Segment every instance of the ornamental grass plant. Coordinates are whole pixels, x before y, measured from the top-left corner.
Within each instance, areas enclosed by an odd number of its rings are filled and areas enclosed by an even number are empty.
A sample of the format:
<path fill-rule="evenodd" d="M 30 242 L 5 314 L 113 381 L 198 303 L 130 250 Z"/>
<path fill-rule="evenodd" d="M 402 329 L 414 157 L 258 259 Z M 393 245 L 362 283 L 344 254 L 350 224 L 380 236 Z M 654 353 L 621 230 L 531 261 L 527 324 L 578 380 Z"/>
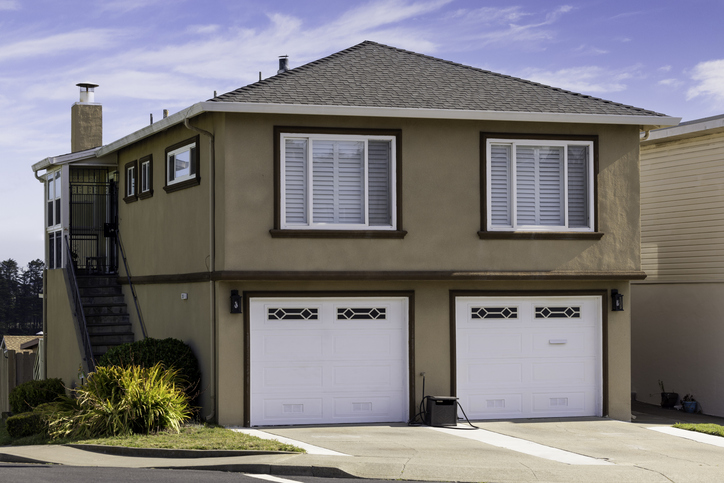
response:
<path fill-rule="evenodd" d="M 160 363 L 148 368 L 133 366 L 124 367 L 114 366 L 99 366 L 94 373 L 89 375 L 87 384 L 75 390 L 75 399 L 68 398 L 64 399 L 60 408 L 49 418 L 48 431 L 51 438 L 89 438 L 111 436 L 124 436 L 139 433 L 147 434 L 164 430 L 170 430 L 178 433 L 181 423 L 189 419 L 192 414 L 188 398 L 183 389 L 186 384 L 175 369 L 167 370 Z"/>

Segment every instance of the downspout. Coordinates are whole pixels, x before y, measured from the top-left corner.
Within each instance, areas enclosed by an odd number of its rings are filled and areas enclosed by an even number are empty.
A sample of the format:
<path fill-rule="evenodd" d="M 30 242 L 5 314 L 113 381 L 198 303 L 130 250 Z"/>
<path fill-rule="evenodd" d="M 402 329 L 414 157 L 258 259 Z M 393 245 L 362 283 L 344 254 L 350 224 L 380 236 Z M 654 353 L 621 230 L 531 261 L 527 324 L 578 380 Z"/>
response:
<path fill-rule="evenodd" d="M 211 362 L 210 366 L 211 394 L 212 405 L 211 412 L 206 418 L 207 421 L 212 421 L 216 417 L 217 407 L 217 400 L 216 363 L 217 359 L 216 350 L 216 287 L 213 279 L 213 275 L 215 271 L 215 144 L 214 135 L 210 132 L 191 125 L 188 118 L 184 118 L 184 124 L 187 129 L 197 132 L 209 138 L 209 177 L 210 181 L 209 186 L 209 269 L 210 276 L 209 283 L 210 309 L 210 317 L 211 321 L 210 328 L 210 356 Z"/>
<path fill-rule="evenodd" d="M 640 137 L 640 141 L 644 141 L 648 139 L 650 135 L 650 130 L 646 130 L 643 137 Z"/>

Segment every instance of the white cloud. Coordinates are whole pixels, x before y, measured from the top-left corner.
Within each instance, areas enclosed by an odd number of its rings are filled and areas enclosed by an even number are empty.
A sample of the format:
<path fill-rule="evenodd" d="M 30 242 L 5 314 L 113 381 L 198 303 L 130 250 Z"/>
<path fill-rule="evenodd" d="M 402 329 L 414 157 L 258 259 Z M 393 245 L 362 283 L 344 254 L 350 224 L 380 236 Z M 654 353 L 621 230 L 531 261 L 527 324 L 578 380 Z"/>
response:
<path fill-rule="evenodd" d="M 683 83 L 683 82 L 677 79 L 673 78 L 668 78 L 670 79 L 665 79 L 658 81 L 657 85 L 660 85 L 668 87 L 679 87 L 684 84 Z"/>
<path fill-rule="evenodd" d="M 220 26 L 215 24 L 208 25 L 193 25 L 188 27 L 187 32 L 194 34 L 209 34 L 217 32 L 220 28 Z"/>
<path fill-rule="evenodd" d="M 601 55 L 610 53 L 609 51 L 584 44 L 573 50 L 578 54 L 587 56 L 590 55 Z"/>
<path fill-rule="evenodd" d="M 665 65 L 657 69 L 662 72 L 667 72 L 671 71 L 672 67 L 671 65 Z"/>
<path fill-rule="evenodd" d="M 83 29 L 76 31 L 53 35 L 38 39 L 26 40 L 0 46 L 0 62 L 15 59 L 26 59 L 33 57 L 49 56 L 71 51 L 82 53 L 90 49 L 104 49 L 121 40 L 122 32 L 110 29 Z"/>
<path fill-rule="evenodd" d="M 20 9 L 20 5 L 18 1 L 14 0 L 0 0 L 0 11 L 5 10 L 18 10 Z"/>
<path fill-rule="evenodd" d="M 636 76 L 635 68 L 628 71 L 613 72 L 604 68 L 596 66 L 578 67 L 566 68 L 555 71 L 548 71 L 540 69 L 529 69 L 524 72 L 521 77 L 543 84 L 558 87 L 575 92 L 591 94 L 600 94 L 624 91 L 628 86 L 623 82 Z"/>
<path fill-rule="evenodd" d="M 687 101 L 697 97 L 703 97 L 713 100 L 717 106 L 724 105 L 724 59 L 699 63 L 694 68 L 690 77 L 698 83 L 687 91 Z"/>

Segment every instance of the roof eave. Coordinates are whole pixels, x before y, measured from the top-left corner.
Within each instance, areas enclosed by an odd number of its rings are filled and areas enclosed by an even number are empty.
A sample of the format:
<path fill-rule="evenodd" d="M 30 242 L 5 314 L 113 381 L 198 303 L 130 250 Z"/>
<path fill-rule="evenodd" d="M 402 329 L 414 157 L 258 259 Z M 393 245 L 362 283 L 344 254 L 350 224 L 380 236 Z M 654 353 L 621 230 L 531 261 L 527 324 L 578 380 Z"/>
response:
<path fill-rule="evenodd" d="M 641 143 L 644 145 L 655 144 L 656 142 L 667 141 L 678 139 L 683 139 L 718 132 L 724 129 L 724 115 L 692 121 L 688 121 L 683 124 L 656 130 L 651 132 L 648 138 Z"/>
<path fill-rule="evenodd" d="M 413 118 L 424 119 L 473 120 L 566 123 L 634 125 L 646 130 L 678 125 L 681 119 L 667 116 L 591 114 L 467 110 L 345 106 L 337 106 L 294 104 L 255 103 L 206 101 L 198 103 L 140 130 L 102 147 L 95 155 L 99 157 L 116 151 L 126 146 L 183 122 L 187 118 L 191 118 L 206 112 L 282 114 L 341 116 Z"/>
<path fill-rule="evenodd" d="M 56 156 L 48 157 L 32 165 L 32 170 L 36 173 L 41 170 L 49 168 L 56 165 L 61 165 L 88 159 L 93 159 L 97 157 L 97 153 L 101 147 L 97 147 L 86 150 L 62 155 Z"/>

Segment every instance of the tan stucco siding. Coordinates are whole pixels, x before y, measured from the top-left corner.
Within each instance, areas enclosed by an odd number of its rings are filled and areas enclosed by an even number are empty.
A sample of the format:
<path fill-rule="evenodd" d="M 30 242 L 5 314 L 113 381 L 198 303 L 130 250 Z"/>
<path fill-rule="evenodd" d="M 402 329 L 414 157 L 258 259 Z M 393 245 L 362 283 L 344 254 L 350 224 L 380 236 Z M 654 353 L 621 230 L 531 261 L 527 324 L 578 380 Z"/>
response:
<path fill-rule="evenodd" d="M 149 139 L 141 141 L 119 153 L 118 162 L 120 175 L 119 196 L 119 225 L 130 269 L 132 275 L 191 273 L 208 271 L 209 255 L 209 191 L 208 141 L 204 136 L 200 136 L 200 185 L 168 193 L 164 191 L 165 181 L 165 149 L 174 144 L 196 136 L 196 133 L 180 125 Z M 125 190 L 125 164 L 150 154 L 153 156 L 153 197 L 128 203 L 123 201 Z M 214 129 L 200 120 L 193 121 L 209 131 Z"/>
<path fill-rule="evenodd" d="M 582 271 L 632 271 L 640 270 L 638 132 L 634 127 L 588 125 L 394 119 L 224 114 L 196 118 L 193 123 L 216 134 L 216 270 L 240 271 L 351 270 Z M 273 238 L 268 231 L 274 227 L 274 126 L 297 126 L 400 129 L 402 136 L 402 226 L 408 233 L 404 239 L 297 239 Z M 480 132 L 597 135 L 599 140 L 598 209 L 599 231 L 604 233 L 602 240 L 480 240 L 477 233 L 481 228 Z M 152 152 L 154 159 L 154 197 L 128 204 L 120 202 L 121 229 L 134 276 L 204 272 L 208 270 L 209 242 L 209 154 L 207 137 L 201 136 L 201 185 L 171 193 L 164 192 L 164 148 L 196 134 L 180 125 L 121 151 L 119 166 Z"/>
<path fill-rule="evenodd" d="M 243 425 L 245 397 L 244 374 L 250 369 L 245 366 L 244 314 L 229 314 L 229 291 L 251 292 L 320 291 L 331 297 L 337 292 L 349 296 L 349 291 L 414 291 L 414 349 L 415 405 L 422 399 L 422 379 L 419 374 L 426 372 L 426 394 L 449 395 L 451 391 L 452 376 L 451 325 L 450 291 L 507 291 L 507 295 L 524 295 L 542 291 L 585 291 L 596 292 L 616 288 L 629 300 L 629 283 L 566 282 L 484 283 L 404 282 L 286 282 L 282 283 L 264 282 L 219 282 L 217 291 L 218 313 L 218 341 L 219 423 L 226 425 Z M 621 420 L 630 420 L 630 392 L 631 388 L 630 369 L 630 313 L 628 304 L 624 312 L 610 312 L 610 300 L 607 296 L 602 299 L 603 316 L 607 319 L 607 352 L 603 353 L 602 364 L 608 374 L 603 383 L 603 392 L 607 395 L 604 404 L 608 409 L 604 415 Z"/>
<path fill-rule="evenodd" d="M 209 323 L 210 318 L 210 287 L 208 283 L 179 283 L 181 284 L 134 285 L 142 317 L 149 337 L 158 339 L 173 338 L 181 340 L 190 346 L 198 360 L 202 376 L 199 402 L 203 407 L 202 416 L 208 415 L 212 409 L 210 373 L 211 357 L 210 339 L 211 327 Z M 136 340 L 142 339 L 142 334 L 130 289 L 124 284 L 124 294 L 128 303 L 128 308 Z M 188 299 L 181 299 L 182 293 L 188 294 Z"/>
<path fill-rule="evenodd" d="M 721 349 L 722 317 L 724 310 L 724 283 L 632 284 L 633 305 L 632 310 L 632 389 L 636 394 L 638 400 L 654 404 L 660 404 L 660 391 L 658 380 L 663 380 L 667 392 L 678 392 L 681 397 L 690 392 L 699 401 L 703 413 L 724 417 L 724 375 L 721 370 L 724 365 L 724 353 Z"/>
<path fill-rule="evenodd" d="M 78 342 L 77 332 L 70 303 L 66 282 L 62 269 L 46 270 L 46 278 L 44 299 L 46 304 L 47 320 L 46 324 L 47 378 L 61 378 L 67 388 L 73 388 L 80 384 L 78 377 L 78 372 L 83 360 L 81 347 Z"/>
<path fill-rule="evenodd" d="M 724 192 L 724 133 L 649 145 L 641 147 L 642 193 L 642 263 L 649 280 L 724 280 Z"/>
<path fill-rule="evenodd" d="M 638 140 L 636 129 L 626 127 L 413 120 L 226 115 L 227 140 L 223 174 L 225 185 L 222 204 L 227 210 L 221 222 L 226 231 L 218 246 L 224 254 L 223 270 L 567 270 L 636 270 L 640 269 L 639 254 Z M 403 229 L 409 233 L 403 240 L 357 239 L 272 239 L 268 231 L 274 227 L 274 184 L 273 129 L 274 125 L 402 129 L 402 177 Z M 480 240 L 477 235 L 480 225 L 480 135 L 483 131 L 494 132 L 599 135 L 599 166 L 598 187 L 599 229 L 606 235 L 598 241 L 524 240 Z"/>

